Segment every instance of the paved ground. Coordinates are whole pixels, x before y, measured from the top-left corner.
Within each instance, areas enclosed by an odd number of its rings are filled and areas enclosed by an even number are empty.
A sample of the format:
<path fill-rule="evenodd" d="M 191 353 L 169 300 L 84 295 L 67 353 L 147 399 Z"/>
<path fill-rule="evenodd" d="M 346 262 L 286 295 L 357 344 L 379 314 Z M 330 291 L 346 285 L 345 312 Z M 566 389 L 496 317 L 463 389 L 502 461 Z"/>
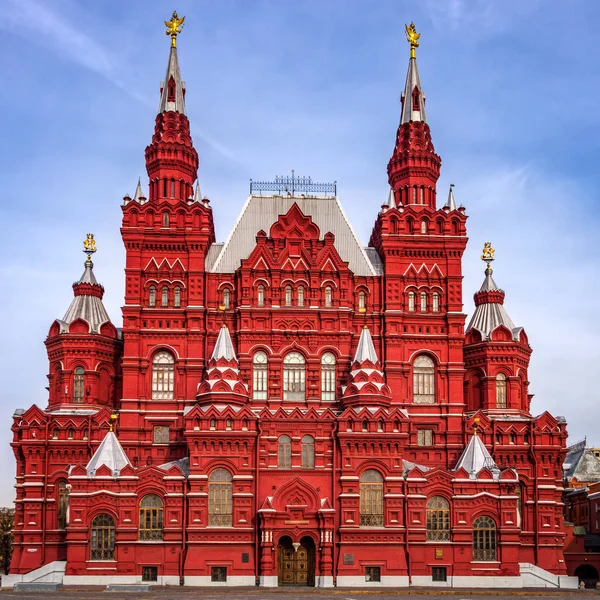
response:
<path fill-rule="evenodd" d="M 337 600 L 399 600 L 403 598 L 417 598 L 423 600 L 507 600 L 522 597 L 528 600 L 555 600 L 579 598 L 583 600 L 600 600 L 600 590 L 574 590 L 564 591 L 532 590 L 511 592 L 506 590 L 473 590 L 469 589 L 459 590 L 435 590 L 422 588 L 389 590 L 335 588 L 330 590 L 322 590 L 307 588 L 264 589 L 260 588 L 177 588 L 158 587 L 149 592 L 108 592 L 99 587 L 91 588 L 65 588 L 58 592 L 19 592 L 8 590 L 0 590 L 0 599 L 39 600 L 44 597 L 54 600 L 114 600 L 122 598 L 129 600 L 190 600 L 198 598 L 204 600 L 259 600 L 263 598 L 270 600 L 320 600 L 324 599 Z"/>

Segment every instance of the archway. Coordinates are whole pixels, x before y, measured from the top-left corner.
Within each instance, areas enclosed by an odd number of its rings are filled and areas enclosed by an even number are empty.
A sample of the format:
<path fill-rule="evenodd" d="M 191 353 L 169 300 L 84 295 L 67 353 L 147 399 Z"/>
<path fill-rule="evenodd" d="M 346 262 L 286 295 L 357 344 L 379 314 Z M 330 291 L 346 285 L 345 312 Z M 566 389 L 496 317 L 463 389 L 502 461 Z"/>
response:
<path fill-rule="evenodd" d="M 595 588 L 599 580 L 599 575 L 597 569 L 591 565 L 585 564 L 586 565 L 581 565 L 575 570 L 574 575 L 578 578 L 580 583 L 584 582 L 586 588 Z"/>
<path fill-rule="evenodd" d="M 309 536 L 304 536 L 300 541 L 294 543 L 289 536 L 284 536 L 279 540 L 278 549 L 278 585 L 281 586 L 293 585 L 314 586 L 315 576 L 315 545 L 313 539 Z"/>

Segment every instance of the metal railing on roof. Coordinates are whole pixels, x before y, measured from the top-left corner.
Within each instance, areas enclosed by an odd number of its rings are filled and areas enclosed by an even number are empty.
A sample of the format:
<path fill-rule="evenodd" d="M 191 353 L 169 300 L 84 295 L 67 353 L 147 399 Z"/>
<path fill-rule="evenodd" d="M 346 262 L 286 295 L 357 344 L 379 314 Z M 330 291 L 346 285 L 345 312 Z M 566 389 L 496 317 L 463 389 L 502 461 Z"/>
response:
<path fill-rule="evenodd" d="M 291 176 L 276 176 L 274 181 L 254 181 L 250 178 L 250 194 L 275 193 L 281 195 L 286 194 L 294 196 L 298 193 L 309 195 L 337 195 L 337 182 L 330 183 L 314 182 L 310 176 L 296 176 L 293 169 Z"/>

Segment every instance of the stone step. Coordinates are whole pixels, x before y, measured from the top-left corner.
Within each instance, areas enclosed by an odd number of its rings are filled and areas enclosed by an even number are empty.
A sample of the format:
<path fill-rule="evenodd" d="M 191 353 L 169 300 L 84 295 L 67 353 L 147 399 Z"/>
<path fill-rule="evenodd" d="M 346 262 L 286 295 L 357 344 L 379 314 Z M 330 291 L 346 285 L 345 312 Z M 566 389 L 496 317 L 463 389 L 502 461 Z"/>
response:
<path fill-rule="evenodd" d="M 56 591 L 62 588 L 62 583 L 40 582 L 20 582 L 14 584 L 14 590 L 18 591 L 39 592 L 51 592 Z"/>
<path fill-rule="evenodd" d="M 106 586 L 106 591 L 113 592 L 147 592 L 151 591 L 151 585 L 147 584 L 110 584 Z"/>

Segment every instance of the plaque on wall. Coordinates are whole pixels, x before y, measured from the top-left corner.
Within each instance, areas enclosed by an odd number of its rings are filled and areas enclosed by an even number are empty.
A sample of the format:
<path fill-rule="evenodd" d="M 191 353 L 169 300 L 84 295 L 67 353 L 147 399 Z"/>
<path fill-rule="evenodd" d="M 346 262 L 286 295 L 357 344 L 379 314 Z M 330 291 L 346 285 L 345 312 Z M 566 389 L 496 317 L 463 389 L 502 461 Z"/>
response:
<path fill-rule="evenodd" d="M 354 554 L 344 554 L 343 557 L 343 564 L 346 565 L 354 565 Z"/>

